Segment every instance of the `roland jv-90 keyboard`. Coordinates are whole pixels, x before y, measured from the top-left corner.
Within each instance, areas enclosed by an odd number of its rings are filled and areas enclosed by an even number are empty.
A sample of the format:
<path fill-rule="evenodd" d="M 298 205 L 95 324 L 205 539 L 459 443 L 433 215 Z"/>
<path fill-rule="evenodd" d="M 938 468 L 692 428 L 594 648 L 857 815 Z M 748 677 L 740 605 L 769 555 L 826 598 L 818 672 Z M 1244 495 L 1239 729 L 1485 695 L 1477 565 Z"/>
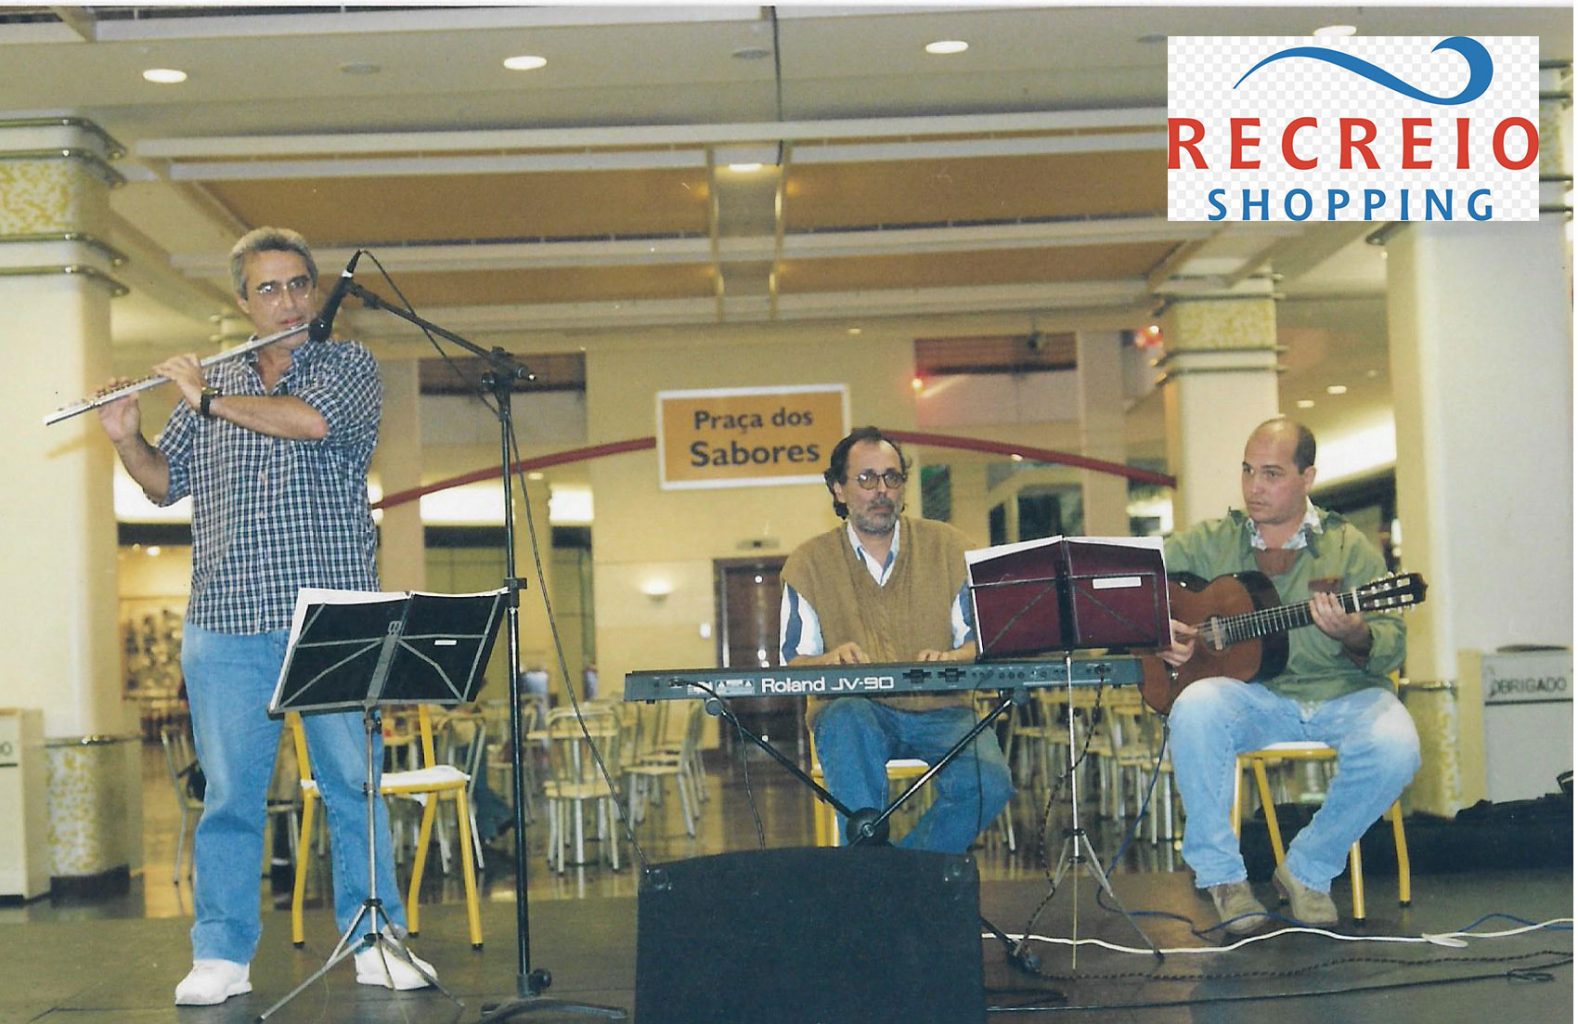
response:
<path fill-rule="evenodd" d="M 1067 682 L 1063 660 L 988 662 L 928 662 L 747 669 L 681 669 L 637 671 L 626 674 L 624 700 L 647 701 L 708 697 L 708 691 L 724 698 L 797 697 L 855 695 L 889 696 L 926 693 L 1060 686 Z M 1090 686 L 1138 684 L 1142 677 L 1139 661 L 1126 657 L 1095 659 L 1085 658 L 1072 661 L 1073 686 Z"/>

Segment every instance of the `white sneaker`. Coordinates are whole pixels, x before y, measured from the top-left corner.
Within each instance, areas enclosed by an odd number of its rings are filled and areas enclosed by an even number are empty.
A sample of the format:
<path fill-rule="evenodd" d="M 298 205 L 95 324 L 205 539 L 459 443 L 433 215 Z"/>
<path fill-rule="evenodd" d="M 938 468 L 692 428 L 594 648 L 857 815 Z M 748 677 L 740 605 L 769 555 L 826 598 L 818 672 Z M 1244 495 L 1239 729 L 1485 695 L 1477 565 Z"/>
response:
<path fill-rule="evenodd" d="M 197 959 L 187 976 L 175 988 L 175 1005 L 214 1005 L 222 1003 L 231 997 L 252 991 L 249 979 L 249 965 L 221 959 Z"/>
<path fill-rule="evenodd" d="M 429 987 L 431 983 L 426 977 L 397 953 L 385 946 L 380 945 L 357 952 L 354 957 L 356 966 L 358 984 L 380 986 L 399 991 L 414 990 Z M 436 978 L 436 972 L 432 965 L 418 957 L 406 946 L 406 951 L 417 966 L 429 976 Z"/>

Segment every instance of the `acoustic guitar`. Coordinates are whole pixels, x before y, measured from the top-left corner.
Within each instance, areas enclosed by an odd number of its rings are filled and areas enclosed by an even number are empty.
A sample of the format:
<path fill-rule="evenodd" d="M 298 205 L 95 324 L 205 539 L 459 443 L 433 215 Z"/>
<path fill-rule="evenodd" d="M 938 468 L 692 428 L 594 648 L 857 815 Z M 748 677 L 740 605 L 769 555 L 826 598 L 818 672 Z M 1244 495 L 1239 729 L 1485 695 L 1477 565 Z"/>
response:
<path fill-rule="evenodd" d="M 1181 691 L 1197 679 L 1220 676 L 1247 681 L 1273 678 L 1285 670 L 1288 656 L 1287 631 L 1313 624 L 1309 601 L 1282 606 L 1272 580 L 1256 570 L 1221 576 L 1209 582 L 1188 573 L 1169 577 L 1169 599 L 1174 620 L 1196 625 L 1199 632 L 1193 657 L 1175 670 L 1158 656 L 1142 657 L 1143 680 L 1140 688 L 1146 704 L 1165 715 Z M 1336 595 L 1342 608 L 1349 613 L 1405 608 L 1423 601 L 1427 587 L 1419 573 L 1389 576 Z"/>

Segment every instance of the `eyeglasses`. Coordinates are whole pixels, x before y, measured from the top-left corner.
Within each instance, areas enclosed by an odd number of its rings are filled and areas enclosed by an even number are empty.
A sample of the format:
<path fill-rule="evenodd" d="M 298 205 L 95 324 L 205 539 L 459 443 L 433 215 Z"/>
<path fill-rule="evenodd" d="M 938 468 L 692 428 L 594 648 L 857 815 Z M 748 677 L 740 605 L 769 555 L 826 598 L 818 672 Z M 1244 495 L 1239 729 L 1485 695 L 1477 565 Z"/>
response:
<path fill-rule="evenodd" d="M 279 302 L 287 292 L 293 297 L 300 298 L 310 292 L 315 283 L 308 275 L 299 275 L 282 284 L 276 281 L 267 281 L 255 286 L 254 295 L 266 302 Z"/>
<path fill-rule="evenodd" d="M 855 477 L 855 482 L 864 490 L 870 491 L 875 490 L 880 483 L 890 490 L 898 490 L 903 487 L 907 480 L 907 475 L 896 470 L 891 469 L 879 474 L 871 470 L 864 470 Z"/>

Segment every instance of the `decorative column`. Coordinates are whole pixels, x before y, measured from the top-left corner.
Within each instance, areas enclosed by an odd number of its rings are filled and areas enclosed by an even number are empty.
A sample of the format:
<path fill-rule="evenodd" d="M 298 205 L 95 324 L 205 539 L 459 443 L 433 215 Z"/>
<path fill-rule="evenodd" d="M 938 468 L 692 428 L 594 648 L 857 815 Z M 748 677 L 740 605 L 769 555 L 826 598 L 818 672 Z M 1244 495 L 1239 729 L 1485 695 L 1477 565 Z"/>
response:
<path fill-rule="evenodd" d="M 379 439 L 372 464 L 385 497 L 421 486 L 422 457 L 419 364 L 415 359 L 379 360 L 384 392 Z M 382 586 L 388 590 L 421 590 L 426 588 L 426 559 L 424 529 L 418 500 L 383 509 L 379 526 L 379 573 Z"/>
<path fill-rule="evenodd" d="M 1269 282 L 1245 282 L 1256 287 L 1256 292 L 1205 298 L 1171 298 L 1161 320 L 1166 351 L 1161 363 L 1165 375 L 1162 381 L 1170 471 L 1179 479 L 1173 498 L 1175 529 L 1182 529 L 1201 520 L 1220 516 L 1242 502 L 1238 471 L 1245 442 L 1254 427 L 1278 414 L 1276 318 Z"/>
<path fill-rule="evenodd" d="M 11 484 L 0 491 L 0 520 L 6 523 L 0 554 L 10 585 L 0 592 L 0 654 L 7 666 L 6 703 L 41 709 L 49 768 L 51 873 L 56 878 L 92 878 L 141 866 L 140 751 L 122 696 L 111 448 L 90 412 L 45 428 L 43 414 L 82 400 L 111 376 L 110 302 L 125 290 L 114 277 L 123 257 L 107 244 L 108 192 L 124 180 L 108 163 L 121 155 L 121 147 L 93 124 L 77 117 L 0 120 L 0 304 L 8 311 L 8 337 L 14 351 L 6 373 L 10 399 L 0 410 L 0 423 L 8 442 L 0 452 L 0 472 Z"/>
<path fill-rule="evenodd" d="M 1430 585 L 1428 601 L 1409 613 L 1407 676 L 1420 689 L 1407 701 L 1420 727 L 1426 762 L 1411 789 L 1414 807 L 1447 815 L 1485 796 L 1487 758 L 1518 757 L 1517 751 L 1487 749 L 1485 715 L 1511 713 L 1484 706 L 1478 656 L 1511 645 L 1571 646 L 1573 642 L 1573 468 L 1571 275 L 1565 158 L 1565 121 L 1547 99 L 1541 148 L 1542 216 L 1535 222 L 1412 223 L 1386 238 L 1389 340 L 1397 441 L 1397 497 L 1404 568 L 1422 573 Z M 1543 718 L 1571 742 L 1570 705 L 1559 705 Z M 1538 746 L 1541 735 L 1525 734 L 1519 742 Z"/>
<path fill-rule="evenodd" d="M 1122 336 L 1119 332 L 1080 331 L 1075 334 L 1076 361 L 1079 384 L 1081 451 L 1085 456 L 1121 464 L 1125 462 Z M 1083 469 L 1080 474 L 1083 496 L 1085 534 L 1095 536 L 1129 536 L 1127 479 Z"/>

